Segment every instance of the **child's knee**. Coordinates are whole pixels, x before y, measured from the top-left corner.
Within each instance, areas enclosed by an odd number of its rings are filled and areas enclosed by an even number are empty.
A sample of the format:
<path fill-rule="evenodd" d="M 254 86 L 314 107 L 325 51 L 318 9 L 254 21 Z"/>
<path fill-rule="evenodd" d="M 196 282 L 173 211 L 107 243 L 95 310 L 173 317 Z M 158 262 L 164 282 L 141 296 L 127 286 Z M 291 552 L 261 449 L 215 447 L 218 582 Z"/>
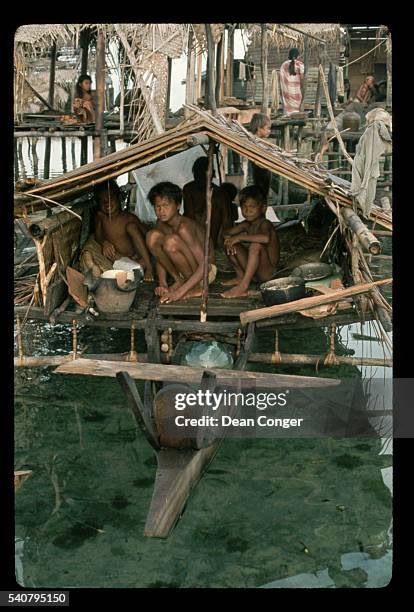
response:
<path fill-rule="evenodd" d="M 177 235 L 173 234 L 166 237 L 164 243 L 164 249 L 168 252 L 177 252 L 179 249 L 181 240 Z"/>
<path fill-rule="evenodd" d="M 163 235 L 160 231 L 156 229 L 152 229 L 147 232 L 145 239 L 146 239 L 146 243 L 149 249 L 152 249 L 156 247 L 160 242 L 163 236 Z"/>
<path fill-rule="evenodd" d="M 262 244 L 258 243 L 251 243 L 249 249 L 250 252 L 255 253 L 260 253 L 264 248 Z"/>

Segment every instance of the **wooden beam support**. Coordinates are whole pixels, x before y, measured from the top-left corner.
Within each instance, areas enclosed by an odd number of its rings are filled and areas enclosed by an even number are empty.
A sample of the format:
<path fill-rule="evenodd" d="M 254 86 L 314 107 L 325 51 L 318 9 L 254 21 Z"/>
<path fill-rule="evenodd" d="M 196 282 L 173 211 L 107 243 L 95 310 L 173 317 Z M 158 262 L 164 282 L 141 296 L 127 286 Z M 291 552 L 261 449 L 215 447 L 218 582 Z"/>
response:
<path fill-rule="evenodd" d="M 165 381 L 200 385 L 204 369 L 187 366 L 167 365 L 151 363 L 116 362 L 77 358 L 61 365 L 54 372 L 58 374 L 72 374 L 89 375 L 101 377 L 115 377 L 118 372 L 125 371 L 135 380 L 151 380 L 165 382 Z M 337 386 L 341 382 L 336 379 L 278 374 L 272 374 L 260 372 L 225 370 L 218 368 L 211 368 L 210 371 L 216 374 L 218 386 L 224 380 L 227 387 L 239 386 L 240 381 L 246 382 L 250 381 L 258 388 L 299 388 Z"/>

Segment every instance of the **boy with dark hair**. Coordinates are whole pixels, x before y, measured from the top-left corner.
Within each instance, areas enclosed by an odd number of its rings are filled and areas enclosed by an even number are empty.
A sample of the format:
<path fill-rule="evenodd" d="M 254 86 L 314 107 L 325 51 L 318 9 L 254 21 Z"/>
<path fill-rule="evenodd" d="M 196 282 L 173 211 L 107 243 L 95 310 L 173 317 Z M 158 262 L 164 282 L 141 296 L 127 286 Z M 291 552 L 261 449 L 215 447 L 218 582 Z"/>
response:
<path fill-rule="evenodd" d="M 91 270 L 94 277 L 98 277 L 105 271 L 113 268 L 113 261 L 122 257 L 128 257 L 137 261 L 143 266 L 145 271 L 144 279 L 148 281 L 154 281 L 153 272 L 149 254 L 145 244 L 144 236 L 146 231 L 145 227 L 134 214 L 123 212 L 121 208 L 121 193 L 118 185 L 113 179 L 96 185 L 94 189 L 94 195 L 99 205 L 95 218 L 95 233 L 90 236 L 83 248 L 80 260 L 81 266 L 84 272 Z"/>
<path fill-rule="evenodd" d="M 242 215 L 246 220 L 225 232 L 224 245 L 228 256 L 235 269 L 236 277 L 224 282 L 223 285 L 236 285 L 231 289 L 221 294 L 225 298 L 234 298 L 248 295 L 249 284 L 253 280 L 264 282 L 270 279 L 275 271 L 279 260 L 280 250 L 278 237 L 275 229 L 271 222 L 266 219 L 266 200 L 262 190 L 258 186 L 252 185 L 241 190 L 239 197 Z"/>
<path fill-rule="evenodd" d="M 194 220 L 204 227 L 206 216 L 206 188 L 207 178 L 208 158 L 204 156 L 197 159 L 194 163 L 192 169 L 194 180 L 186 184 L 183 189 L 184 209 L 184 215 Z M 214 247 L 218 245 L 220 229 L 223 228 L 232 227 L 231 214 L 226 195 L 220 187 L 212 183 L 211 237 Z"/>
<path fill-rule="evenodd" d="M 154 207 L 157 218 L 157 222 L 154 228 L 147 233 L 146 242 L 149 249 L 156 259 L 156 269 L 159 285 L 154 292 L 160 297 L 161 303 L 168 303 L 201 295 L 202 289 L 204 250 L 204 229 L 195 221 L 179 213 L 182 197 L 182 191 L 178 186 L 168 182 L 161 182 L 154 186 L 148 194 L 148 198 Z M 210 242 L 210 264 L 208 282 L 213 282 L 218 272 L 214 262 L 214 251 Z M 169 288 L 167 281 L 167 273 L 175 280 Z"/>

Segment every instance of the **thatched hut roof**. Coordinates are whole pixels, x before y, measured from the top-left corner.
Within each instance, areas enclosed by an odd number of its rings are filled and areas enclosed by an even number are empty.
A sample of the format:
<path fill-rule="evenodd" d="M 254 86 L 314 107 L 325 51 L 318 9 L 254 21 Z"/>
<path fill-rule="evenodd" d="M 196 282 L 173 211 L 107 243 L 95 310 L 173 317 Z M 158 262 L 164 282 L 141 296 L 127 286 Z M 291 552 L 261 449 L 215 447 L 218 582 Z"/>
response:
<path fill-rule="evenodd" d="M 71 40 L 76 47 L 81 30 L 89 28 L 93 31 L 102 30 L 109 39 L 117 36 L 114 24 L 32 24 L 21 26 L 17 29 L 15 36 L 15 46 L 25 56 L 33 55 L 39 52 L 48 50 L 54 42 L 58 44 L 66 44 Z M 144 24 L 134 23 L 132 24 L 119 24 L 125 32 L 133 49 L 148 53 L 160 52 L 172 58 L 179 58 L 186 46 L 189 24 Z"/>
<path fill-rule="evenodd" d="M 314 162 L 304 158 L 299 158 L 276 145 L 252 135 L 236 121 L 230 121 L 219 115 L 214 116 L 208 111 L 204 111 L 195 106 L 187 106 L 194 114 L 175 128 L 148 140 L 85 165 L 62 176 L 45 182 L 16 199 L 15 208 L 15 215 L 20 215 L 26 202 L 36 208 L 44 208 L 43 197 L 58 201 L 67 201 L 91 189 L 94 185 L 165 157 L 167 153 L 182 151 L 190 146 L 188 138 L 195 134 L 204 134 L 214 141 L 230 148 L 259 166 L 275 173 L 314 193 L 331 199 L 339 204 L 351 206 L 352 202 L 349 192 L 350 183 L 339 180 Z M 371 216 L 379 223 L 389 225 L 390 219 L 384 219 L 382 211 L 373 209 Z"/>
<path fill-rule="evenodd" d="M 274 24 L 268 23 L 269 45 L 284 49 L 295 46 L 303 50 L 305 38 L 307 39 L 309 46 L 313 47 L 318 45 L 318 38 L 328 43 L 340 40 L 343 34 L 339 23 L 310 23 Z M 260 24 L 248 24 L 248 28 L 252 41 L 257 43 L 261 36 L 261 28 Z"/>

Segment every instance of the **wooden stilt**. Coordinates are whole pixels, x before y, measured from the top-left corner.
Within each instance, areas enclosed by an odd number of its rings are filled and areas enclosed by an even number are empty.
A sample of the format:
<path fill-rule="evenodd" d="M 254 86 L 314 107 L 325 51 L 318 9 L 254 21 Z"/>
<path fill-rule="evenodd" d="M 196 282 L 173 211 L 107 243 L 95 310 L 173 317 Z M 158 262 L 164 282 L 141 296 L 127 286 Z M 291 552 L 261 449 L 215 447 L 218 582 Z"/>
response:
<path fill-rule="evenodd" d="M 263 92 L 261 112 L 267 114 L 268 112 L 269 93 L 268 70 L 268 42 L 267 27 L 267 23 L 261 23 L 261 70 L 263 86 Z"/>
<path fill-rule="evenodd" d="M 105 80 L 105 37 L 103 32 L 100 28 L 97 35 L 96 62 L 96 90 L 97 104 L 95 118 L 96 131 L 100 132 L 102 136 L 94 138 L 94 159 L 97 159 L 103 156 L 104 142 L 104 132 L 103 134 L 104 123 L 103 119 L 104 115 Z"/>
<path fill-rule="evenodd" d="M 72 356 L 73 360 L 76 360 L 77 356 L 77 323 L 76 319 L 73 319 L 72 324 Z"/>
<path fill-rule="evenodd" d="M 207 45 L 207 76 L 205 100 L 205 107 L 211 110 L 213 114 L 217 114 L 217 109 L 215 96 L 214 77 L 214 67 L 215 47 L 214 43 L 210 24 L 205 24 L 206 31 Z"/>
<path fill-rule="evenodd" d="M 230 26 L 228 33 L 227 55 L 226 68 L 226 96 L 231 97 L 233 94 L 233 77 L 234 55 L 234 27 Z"/>
<path fill-rule="evenodd" d="M 18 344 L 19 362 L 22 363 L 24 358 L 23 345 L 22 339 L 21 326 L 20 318 L 17 314 L 16 320 L 17 338 Z"/>

